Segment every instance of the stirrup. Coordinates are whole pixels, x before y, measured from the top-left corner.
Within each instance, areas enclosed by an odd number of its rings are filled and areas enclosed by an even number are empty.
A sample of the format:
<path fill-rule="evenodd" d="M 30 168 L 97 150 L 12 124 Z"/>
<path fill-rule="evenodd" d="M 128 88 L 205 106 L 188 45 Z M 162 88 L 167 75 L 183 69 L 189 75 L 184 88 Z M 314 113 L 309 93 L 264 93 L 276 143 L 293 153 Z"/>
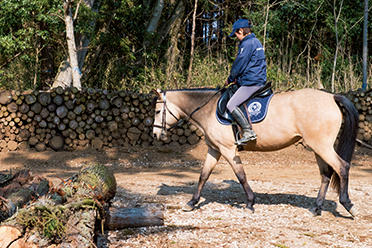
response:
<path fill-rule="evenodd" d="M 253 133 L 252 135 L 248 136 L 244 136 L 235 142 L 235 145 L 243 145 L 249 142 L 250 141 L 256 140 L 257 138 L 256 134 Z"/>

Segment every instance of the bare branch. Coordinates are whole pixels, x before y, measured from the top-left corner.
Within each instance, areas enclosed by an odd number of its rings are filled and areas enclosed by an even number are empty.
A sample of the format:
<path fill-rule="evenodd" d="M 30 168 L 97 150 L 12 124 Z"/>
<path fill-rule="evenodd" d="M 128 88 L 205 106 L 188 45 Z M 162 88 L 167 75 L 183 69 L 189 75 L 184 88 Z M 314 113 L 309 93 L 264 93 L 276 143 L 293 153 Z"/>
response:
<path fill-rule="evenodd" d="M 75 21 L 77 17 L 81 2 L 83 1 L 81 0 L 80 0 L 78 4 L 77 5 L 73 19 L 73 21 Z"/>

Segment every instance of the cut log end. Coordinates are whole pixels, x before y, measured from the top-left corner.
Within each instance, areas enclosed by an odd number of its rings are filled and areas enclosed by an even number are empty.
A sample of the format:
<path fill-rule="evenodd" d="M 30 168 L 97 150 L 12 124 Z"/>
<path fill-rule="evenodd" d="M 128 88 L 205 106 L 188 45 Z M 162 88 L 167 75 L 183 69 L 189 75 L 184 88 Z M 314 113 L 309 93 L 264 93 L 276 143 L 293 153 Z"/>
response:
<path fill-rule="evenodd" d="M 18 239 L 22 236 L 22 232 L 17 228 L 13 226 L 6 225 L 2 225 L 1 227 L 0 225 L 0 247 L 9 247 L 9 245 Z"/>

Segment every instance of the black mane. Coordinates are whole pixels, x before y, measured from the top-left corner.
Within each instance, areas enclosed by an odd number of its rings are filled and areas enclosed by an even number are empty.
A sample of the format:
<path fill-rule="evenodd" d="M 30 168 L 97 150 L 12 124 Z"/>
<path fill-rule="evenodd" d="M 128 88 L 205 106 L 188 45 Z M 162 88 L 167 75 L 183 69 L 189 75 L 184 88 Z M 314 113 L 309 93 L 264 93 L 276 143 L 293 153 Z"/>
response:
<path fill-rule="evenodd" d="M 218 88 L 185 88 L 183 89 L 176 89 L 166 90 L 166 92 L 170 92 L 185 91 L 216 91 L 220 89 Z"/>

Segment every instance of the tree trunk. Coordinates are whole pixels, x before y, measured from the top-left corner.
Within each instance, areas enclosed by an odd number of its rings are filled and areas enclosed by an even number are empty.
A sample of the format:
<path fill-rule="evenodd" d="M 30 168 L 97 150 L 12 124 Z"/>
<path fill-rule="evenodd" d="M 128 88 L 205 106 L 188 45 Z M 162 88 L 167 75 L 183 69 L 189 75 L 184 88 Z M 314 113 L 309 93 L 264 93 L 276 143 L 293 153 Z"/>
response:
<path fill-rule="evenodd" d="M 364 16 L 363 35 L 363 78 L 362 89 L 365 90 L 367 89 L 367 75 L 368 73 L 367 68 L 368 62 L 367 64 L 368 50 L 368 0 L 365 0 L 364 3 Z"/>
<path fill-rule="evenodd" d="M 166 80 L 168 85 L 172 87 L 178 88 L 177 80 L 175 74 L 179 65 L 180 64 L 176 61 L 179 57 L 180 52 L 178 48 L 178 44 L 179 34 L 180 29 L 182 20 L 181 18 L 185 9 L 183 1 L 181 0 L 177 5 L 175 12 L 175 13 L 172 18 L 174 21 L 170 27 L 170 45 L 169 47 L 166 55 L 168 59 L 167 60 L 167 65 L 166 72 L 167 78 Z"/>
<path fill-rule="evenodd" d="M 60 86 L 64 88 L 72 86 L 72 85 L 79 89 L 81 88 L 81 83 L 79 83 L 78 87 L 73 84 L 73 73 L 77 73 L 80 82 L 81 73 L 81 69 L 83 66 L 87 51 L 88 46 L 90 42 L 89 38 L 85 35 L 81 35 L 81 36 L 77 38 L 77 43 L 70 41 L 68 36 L 67 38 L 68 45 L 74 45 L 75 48 L 70 49 L 70 46 L 68 46 L 69 56 L 66 60 L 62 62 L 59 68 L 58 73 L 52 87 L 53 88 Z M 75 40 L 73 28 L 73 21 L 71 11 L 71 8 L 68 9 L 70 10 L 65 10 L 65 13 L 66 35 L 68 35 L 67 29 L 72 29 L 72 34 L 70 30 L 70 36 Z M 84 4 L 89 8 L 93 10 L 94 0 L 84 0 Z M 71 62 L 71 58 L 70 54 L 71 52 L 75 53 L 74 58 L 76 55 L 76 62 L 73 63 L 77 65 L 75 71 L 72 70 L 74 67 Z M 94 26 L 95 24 L 94 20 L 91 25 Z M 79 44 L 78 48 L 75 44 Z M 70 11 L 71 12 L 66 12 L 66 11 Z M 67 16 L 71 15 L 71 17 Z M 66 19 L 69 18 L 69 20 Z"/>
<path fill-rule="evenodd" d="M 307 47 L 307 64 L 306 75 L 307 85 L 308 83 L 307 87 L 310 87 L 308 86 L 310 82 L 310 75 L 311 59 L 310 55 L 311 49 L 309 44 Z"/>
<path fill-rule="evenodd" d="M 335 90 L 335 78 L 336 68 L 338 53 L 339 46 L 338 27 L 338 21 L 341 13 L 343 2 L 343 0 L 341 1 L 340 6 L 338 13 L 337 15 L 336 12 L 336 0 L 334 0 L 333 9 L 335 30 L 336 42 L 335 54 L 334 56 L 332 73 L 331 84 L 331 91 L 334 92 Z"/>
<path fill-rule="evenodd" d="M 188 75 L 186 83 L 186 86 L 190 86 L 189 85 L 191 81 L 192 73 L 192 68 L 194 55 L 195 37 L 196 20 L 196 16 L 198 0 L 195 0 L 194 6 L 193 19 L 192 26 L 191 43 L 190 58 L 188 71 Z"/>
<path fill-rule="evenodd" d="M 316 75 L 317 77 L 317 88 L 320 89 L 324 89 L 324 87 L 322 83 L 321 77 L 322 69 L 322 65 L 321 67 L 319 60 L 317 63 Z"/>
<path fill-rule="evenodd" d="M 172 15 L 167 22 L 165 22 L 162 26 L 157 28 L 158 29 L 158 33 L 160 37 L 160 40 L 157 42 L 159 43 L 163 42 L 166 37 L 171 31 L 175 29 L 175 25 L 178 25 L 178 22 L 182 21 L 180 19 L 183 17 L 185 9 L 185 5 L 184 0 L 178 0 L 177 4 L 176 4 Z"/>
<path fill-rule="evenodd" d="M 159 23 L 160 18 L 164 7 L 164 0 L 157 0 L 152 16 L 146 31 L 151 34 L 153 34 L 156 30 Z"/>
<path fill-rule="evenodd" d="M 291 74 L 292 68 L 293 56 L 294 44 L 295 38 L 294 34 L 292 34 L 290 35 L 291 39 L 291 44 L 290 48 L 291 47 L 288 52 L 288 69 L 287 67 L 288 72 L 287 72 L 289 76 Z"/>
<path fill-rule="evenodd" d="M 66 34 L 68 50 L 69 57 L 72 76 L 72 86 L 77 87 L 75 88 L 81 89 L 81 84 L 80 80 L 81 74 L 78 63 L 78 59 L 76 45 L 74 31 L 73 23 L 73 19 L 70 0 L 68 0 L 64 2 L 64 9 L 66 30 Z"/>
<path fill-rule="evenodd" d="M 78 48 L 78 52 L 77 54 L 78 58 L 78 62 L 79 68 L 83 68 L 84 63 L 90 41 L 89 37 L 83 34 L 78 39 L 77 45 L 78 44 L 79 44 Z M 84 4 L 93 11 L 96 12 L 98 12 L 98 7 L 94 8 L 93 7 L 95 0 L 84 0 Z M 90 24 L 93 29 L 95 26 L 96 21 L 94 19 Z"/>
<path fill-rule="evenodd" d="M 266 36 L 268 20 L 270 7 L 271 7 L 270 4 L 269 0 L 267 2 L 265 17 L 264 27 L 263 42 L 263 47 L 265 50 L 266 40 Z"/>

